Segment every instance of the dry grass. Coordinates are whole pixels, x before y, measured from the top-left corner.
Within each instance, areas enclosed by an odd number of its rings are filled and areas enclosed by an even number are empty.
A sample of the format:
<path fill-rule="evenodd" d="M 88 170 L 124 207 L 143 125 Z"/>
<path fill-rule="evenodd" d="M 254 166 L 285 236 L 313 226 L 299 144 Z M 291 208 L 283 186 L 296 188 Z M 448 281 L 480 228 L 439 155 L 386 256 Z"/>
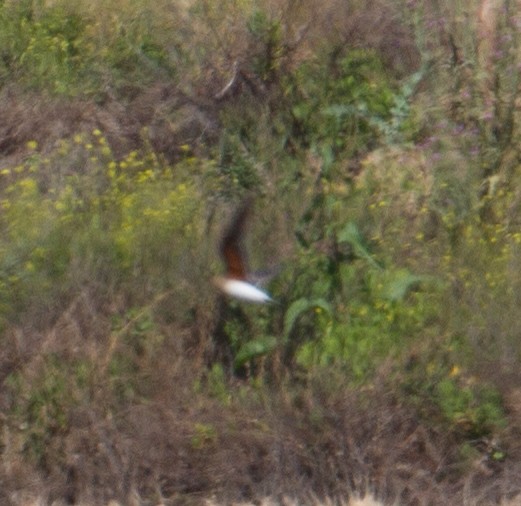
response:
<path fill-rule="evenodd" d="M 332 506 L 336 505 L 341 506 L 385 506 L 383 503 L 371 495 L 369 494 L 362 497 L 354 497 L 348 500 L 344 500 L 334 501 L 330 499 L 321 500 L 317 499 L 310 499 L 302 501 L 295 500 L 288 497 L 284 497 L 280 499 L 276 500 L 268 498 L 253 502 L 242 502 L 232 503 L 230 506 L 304 506 Z M 212 500 L 206 502 L 206 506 L 221 506 L 221 504 Z"/>
<path fill-rule="evenodd" d="M 180 146 L 191 144 L 195 147 L 213 136 L 215 125 L 211 112 L 187 101 L 179 91 L 164 83 L 159 83 L 132 99 L 131 104 L 125 104 L 113 99 L 108 101 L 101 106 L 89 101 L 47 97 L 36 94 L 25 93 L 21 95 L 15 90 L 0 90 L 0 101 L 4 120 L 0 126 L 0 148 L 4 154 L 0 163 L 1 167 L 12 167 L 26 156 L 28 151 L 27 144 L 34 141 L 38 143 L 38 150 L 43 153 L 50 152 L 55 149 L 60 140 L 71 138 L 77 132 L 91 132 L 96 128 L 104 133 L 115 155 L 119 157 L 147 143 L 157 152 L 165 155 L 171 160 L 178 158 L 180 153 Z M 174 124 L 171 120 L 172 115 L 184 118 Z"/>
<path fill-rule="evenodd" d="M 106 504 L 111 500 L 121 504 L 201 504 L 210 496 L 214 504 L 247 504 L 261 497 L 273 497 L 266 504 L 320 505 L 320 500 L 309 497 L 347 497 L 370 489 L 386 504 L 493 504 L 519 491 L 521 487 L 519 461 L 513 452 L 504 463 L 496 463 L 478 451 L 463 467 L 453 438 L 422 425 L 411 410 L 400 404 L 384 384 L 357 393 L 346 385 L 342 393 L 327 394 L 327 382 L 303 389 L 289 386 L 264 390 L 243 382 L 227 384 L 200 375 L 201 350 L 190 350 L 190 337 L 171 326 L 169 340 L 156 343 L 151 351 L 133 359 L 138 369 L 132 375 L 132 384 L 121 390 L 125 377 L 113 377 L 105 365 L 110 342 L 103 339 L 103 312 L 77 307 L 74 320 L 63 317 L 51 333 L 41 336 L 39 348 L 29 344 L 34 331 L 21 329 L 3 348 L 14 363 L 25 362 L 26 380 L 33 390 L 45 377 L 45 357 L 54 352 L 66 364 L 86 356 L 95 366 L 82 391 L 71 382 L 66 391 L 67 429 L 49 439 L 38 466 L 21 457 L 32 427 L 15 425 L 15 419 L 3 421 L 3 463 L 0 478 L 4 484 L 0 500 L 14 506 L 30 504 L 29 497 L 39 497 L 40 504 Z M 4 396 L 3 405 L 17 402 Z M 27 396 L 31 389 L 18 393 Z"/>
<path fill-rule="evenodd" d="M 400 506 L 400 503 L 395 503 L 383 502 L 368 494 L 362 497 L 354 497 L 348 500 L 335 500 L 327 499 L 323 500 L 313 499 L 299 501 L 286 497 L 279 499 L 262 498 L 251 502 L 239 502 L 223 503 L 217 502 L 213 499 L 202 501 L 200 505 L 209 506 L 315 506 Z M 44 506 L 49 503 L 40 498 L 33 499 L 20 497 L 19 501 L 15 502 L 16 506 Z M 517 496 L 512 498 L 498 502 L 486 503 L 487 506 L 519 506 L 521 503 L 521 496 Z M 142 504 L 137 497 L 127 503 L 123 503 L 113 500 L 109 501 L 105 506 L 138 506 Z M 75 506 L 99 506 L 99 503 L 85 503 L 76 503 Z M 481 502 L 476 503 L 471 500 L 463 503 L 467 506 L 474 506 L 478 504 L 486 504 Z M 62 502 L 53 502 L 51 506 L 62 506 Z M 164 506 L 163 502 L 159 502 L 153 506 Z M 460 503 L 442 503 L 445 504 L 462 504 Z M 438 504 L 436 501 L 428 504 Z"/>

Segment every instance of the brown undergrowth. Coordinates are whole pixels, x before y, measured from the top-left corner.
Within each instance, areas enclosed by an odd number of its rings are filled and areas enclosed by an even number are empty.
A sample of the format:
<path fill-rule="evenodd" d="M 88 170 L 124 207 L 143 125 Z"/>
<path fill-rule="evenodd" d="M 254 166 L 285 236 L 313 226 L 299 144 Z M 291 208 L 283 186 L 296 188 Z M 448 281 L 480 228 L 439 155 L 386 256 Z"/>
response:
<path fill-rule="evenodd" d="M 385 370 L 373 385 L 361 389 L 332 387 L 332 378 L 323 375 L 308 381 L 295 381 L 261 385 L 262 380 L 228 380 L 217 371 L 200 368 L 205 345 L 193 348 L 193 336 L 177 326 L 165 325 L 155 339 L 148 333 L 148 343 L 129 350 L 139 317 L 114 331 L 112 308 L 101 306 L 86 294 L 71 304 L 50 329 L 19 328 L 4 339 L 2 374 L 4 378 L 15 368 L 24 373 L 23 382 L 8 381 L 1 398 L 3 411 L 16 414 L 3 419 L 2 441 L 3 457 L 0 473 L 3 504 L 21 505 L 29 497 L 39 496 L 45 505 L 57 500 L 72 504 L 106 504 L 110 499 L 125 504 L 200 504 L 210 496 L 225 504 L 265 497 L 291 497 L 305 505 L 311 498 L 343 497 L 370 492 L 387 504 L 495 504 L 518 493 L 521 487 L 518 449 L 511 445 L 508 457 L 502 462 L 491 460 L 484 449 L 462 463 L 454 436 L 424 424 L 387 384 Z"/>
<path fill-rule="evenodd" d="M 55 97 L 39 93 L 22 93 L 18 90 L 4 89 L 0 91 L 0 105 L 3 120 L 0 126 L 0 151 L 2 155 L 0 167 L 14 166 L 28 154 L 28 142 L 36 142 L 41 152 L 52 152 L 60 141 L 71 138 L 77 132 L 90 132 L 97 128 L 104 133 L 115 155 L 119 157 L 146 144 L 159 153 L 163 154 L 170 160 L 178 159 L 181 154 L 180 146 L 187 145 L 197 146 L 215 137 L 215 114 L 210 107 L 198 104 L 168 83 L 159 82 L 129 100 L 124 101 L 109 97 L 101 104 L 85 99 Z M 183 118 L 175 122 L 170 121 L 172 115 Z"/>

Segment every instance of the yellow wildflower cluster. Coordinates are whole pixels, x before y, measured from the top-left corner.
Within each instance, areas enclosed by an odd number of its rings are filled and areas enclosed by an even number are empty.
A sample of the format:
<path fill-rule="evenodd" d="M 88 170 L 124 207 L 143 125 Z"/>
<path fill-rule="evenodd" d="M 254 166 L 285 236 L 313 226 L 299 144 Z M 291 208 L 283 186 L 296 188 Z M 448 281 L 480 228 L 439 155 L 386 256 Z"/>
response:
<path fill-rule="evenodd" d="M 95 128 L 91 133 L 76 134 L 71 140 L 60 142 L 54 152 L 45 157 L 38 153 L 38 144 L 32 141 L 26 146 L 32 151 L 22 164 L 1 170 L 0 177 L 3 187 L 0 197 L 2 236 L 0 243 L 0 254 L 6 262 L 10 257 L 22 259 L 4 288 L 15 297 L 22 298 L 18 291 L 23 290 L 29 293 L 50 288 L 53 284 L 53 278 L 72 266 L 71 262 L 75 257 L 99 259 L 94 264 L 115 262 L 113 272 L 138 265 L 145 271 L 165 271 L 164 262 L 172 262 L 195 231 L 193 226 L 194 212 L 200 205 L 195 184 L 186 180 L 187 171 L 180 170 L 177 178 L 172 167 L 164 163 L 153 153 L 132 151 L 120 160 L 115 158 L 101 130 Z M 76 258 L 75 264 L 84 264 Z M 37 290 L 30 284 L 38 284 Z"/>

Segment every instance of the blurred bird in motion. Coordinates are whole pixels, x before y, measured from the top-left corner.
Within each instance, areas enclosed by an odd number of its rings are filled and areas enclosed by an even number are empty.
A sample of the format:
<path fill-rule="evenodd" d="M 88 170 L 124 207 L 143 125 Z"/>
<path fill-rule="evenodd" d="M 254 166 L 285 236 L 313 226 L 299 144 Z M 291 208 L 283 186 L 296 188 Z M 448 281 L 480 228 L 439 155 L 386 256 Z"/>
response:
<path fill-rule="evenodd" d="M 224 276 L 218 276 L 213 278 L 214 285 L 227 295 L 250 302 L 260 303 L 273 302 L 272 298 L 253 283 L 251 274 L 247 273 L 246 263 L 242 249 L 241 240 L 244 230 L 245 223 L 252 207 L 252 197 L 245 199 L 245 200 L 235 213 L 221 240 L 219 250 L 226 267 L 226 271 Z"/>

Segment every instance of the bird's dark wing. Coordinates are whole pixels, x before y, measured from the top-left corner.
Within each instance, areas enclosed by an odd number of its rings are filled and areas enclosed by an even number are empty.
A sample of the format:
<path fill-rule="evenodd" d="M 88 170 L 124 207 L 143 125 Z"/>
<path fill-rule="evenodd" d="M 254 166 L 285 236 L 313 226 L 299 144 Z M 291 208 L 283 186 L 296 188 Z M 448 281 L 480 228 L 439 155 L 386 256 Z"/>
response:
<path fill-rule="evenodd" d="M 253 284 L 257 287 L 263 287 L 268 283 L 282 271 L 283 266 L 282 264 L 278 264 L 268 268 L 252 272 L 248 272 L 247 278 L 249 282 Z"/>
<path fill-rule="evenodd" d="M 241 250 L 241 239 L 244 229 L 244 225 L 251 208 L 252 202 L 252 198 L 247 198 L 242 204 L 236 212 L 226 230 L 220 244 L 220 252 L 226 265 L 226 272 L 227 276 L 237 279 L 246 279 L 246 267 L 244 257 Z"/>

